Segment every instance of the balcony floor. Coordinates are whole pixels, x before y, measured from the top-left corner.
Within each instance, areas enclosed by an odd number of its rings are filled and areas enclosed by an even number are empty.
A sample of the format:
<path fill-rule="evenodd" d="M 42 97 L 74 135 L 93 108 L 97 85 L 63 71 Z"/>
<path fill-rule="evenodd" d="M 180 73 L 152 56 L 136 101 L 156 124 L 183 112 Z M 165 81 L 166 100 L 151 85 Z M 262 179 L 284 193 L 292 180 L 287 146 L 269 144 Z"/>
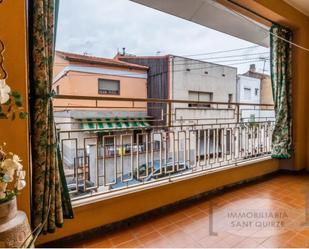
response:
<path fill-rule="evenodd" d="M 236 248 L 249 247 L 309 247 L 309 226 L 304 226 L 305 220 L 306 193 L 309 193 L 309 175 L 280 175 L 259 182 L 236 188 L 214 196 L 177 210 L 130 226 L 126 228 L 102 235 L 93 236 L 87 240 L 77 242 L 69 246 L 80 247 L 164 247 L 170 248 L 175 247 L 232 247 Z M 212 235 L 211 231 L 217 234 Z"/>

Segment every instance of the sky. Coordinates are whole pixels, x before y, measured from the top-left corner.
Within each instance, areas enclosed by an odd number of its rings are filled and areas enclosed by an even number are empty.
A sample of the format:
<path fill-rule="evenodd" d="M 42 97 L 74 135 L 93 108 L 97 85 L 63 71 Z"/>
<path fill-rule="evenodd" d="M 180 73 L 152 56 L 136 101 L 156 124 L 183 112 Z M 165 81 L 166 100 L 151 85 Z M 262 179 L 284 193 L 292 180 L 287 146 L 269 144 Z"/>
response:
<path fill-rule="evenodd" d="M 58 50 L 111 58 L 125 46 L 127 53 L 138 55 L 159 55 L 171 54 L 191 57 L 197 59 L 205 59 L 208 61 L 234 66 L 238 68 L 238 73 L 242 73 L 247 71 L 250 63 L 255 63 L 258 71 L 264 71 L 269 74 L 269 63 L 259 62 L 253 61 L 261 56 L 269 56 L 268 54 L 258 55 L 246 55 L 264 52 L 270 52 L 268 48 L 258 47 L 254 44 L 225 34 L 191 22 L 132 2 L 128 0 L 60 0 L 60 4 L 56 48 Z M 245 48 L 250 47 L 251 48 L 231 52 L 208 54 L 213 52 Z M 227 59 L 221 59 L 225 56 L 229 56 Z M 233 57 L 235 55 L 240 57 Z"/>

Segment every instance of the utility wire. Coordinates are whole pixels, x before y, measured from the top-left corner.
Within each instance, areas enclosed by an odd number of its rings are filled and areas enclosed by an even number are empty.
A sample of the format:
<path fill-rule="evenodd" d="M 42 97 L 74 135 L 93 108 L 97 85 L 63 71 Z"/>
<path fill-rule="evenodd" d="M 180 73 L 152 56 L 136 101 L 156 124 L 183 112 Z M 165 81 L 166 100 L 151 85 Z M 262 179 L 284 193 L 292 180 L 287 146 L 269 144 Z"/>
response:
<path fill-rule="evenodd" d="M 192 59 L 190 58 L 188 59 L 195 60 L 202 60 L 217 59 L 225 58 L 238 57 L 252 56 L 254 55 L 269 54 L 269 52 L 259 52 L 261 53 L 246 54 L 230 55 L 215 57 L 208 57 L 196 59 Z M 176 54 L 175 57 L 182 59 L 181 55 L 179 58 Z M 183 58 L 184 60 L 188 58 Z"/>
<path fill-rule="evenodd" d="M 192 68 L 188 70 L 186 69 L 173 70 L 160 72 L 152 75 L 147 75 L 150 77 L 158 76 L 159 75 L 163 75 L 169 73 L 183 72 L 187 72 L 189 73 L 190 71 L 203 70 L 211 68 L 224 67 L 229 67 L 237 65 L 242 65 L 251 63 L 256 62 L 262 62 L 265 60 L 263 59 L 256 60 L 256 59 L 254 60 L 248 60 L 245 62 L 241 62 L 224 65 L 214 64 L 210 66 L 196 68 Z M 95 74 L 100 74 L 98 73 L 91 73 L 85 72 L 84 74 L 80 73 L 78 74 L 74 74 L 74 76 L 91 77 Z M 128 73 L 123 75 L 124 77 L 127 76 L 136 76 L 136 74 L 132 74 Z M 77 72 L 73 70 L 72 70 L 70 71 Z M 89 74 L 90 75 L 85 75 L 85 74 Z"/>
<path fill-rule="evenodd" d="M 187 57 L 191 57 L 205 55 L 218 54 L 227 52 L 231 52 L 243 50 L 246 50 L 259 47 L 259 45 L 256 45 L 252 46 L 246 47 L 235 49 L 225 50 L 221 50 L 207 53 L 193 54 L 186 55 L 182 55 L 180 56 Z"/>
<path fill-rule="evenodd" d="M 174 62 L 173 65 L 181 66 L 182 65 L 187 66 L 199 64 L 215 64 L 228 62 L 233 61 L 244 61 L 258 59 L 265 60 L 269 60 L 270 58 L 269 56 L 265 57 L 261 56 L 260 57 L 242 58 L 226 60 L 220 60 L 214 59 L 213 61 L 207 60 L 209 61 L 193 61 L 187 60 L 189 61 L 184 61 L 181 63 Z"/>
<path fill-rule="evenodd" d="M 243 54 L 231 55 L 215 57 L 208 57 L 196 59 L 188 58 L 184 58 L 186 57 L 176 55 L 171 57 L 178 58 L 176 59 L 180 62 L 187 60 L 196 61 L 198 62 L 199 61 L 203 63 L 208 61 L 202 61 L 204 60 L 221 59 L 227 58 L 242 57 L 248 57 L 256 55 L 260 55 L 269 54 L 269 52 L 259 52 L 261 53 Z M 59 63 L 55 63 L 55 65 L 62 65 L 64 66 L 69 64 L 65 63 L 61 63 L 57 62 Z M 127 62 L 125 61 L 120 61 L 123 62 Z M 247 59 L 249 58 L 245 58 L 243 59 Z M 175 64 L 177 63 L 179 62 L 175 62 Z M 139 57 L 138 55 L 137 58 Z M 134 58 L 136 57 L 131 57 Z M 138 63 L 137 65 L 139 65 Z"/>
<path fill-rule="evenodd" d="M 246 61 L 259 60 L 263 61 L 266 60 L 266 61 L 270 59 L 269 56 L 267 57 L 258 57 L 246 58 L 242 58 L 226 60 L 205 61 L 197 61 L 188 59 L 188 60 L 189 61 L 180 63 L 174 62 L 173 65 L 176 66 L 185 66 L 189 67 L 193 65 L 204 65 L 209 64 L 207 66 L 210 64 L 214 64 L 217 66 L 216 64 L 220 63 L 233 62 L 235 62 L 240 61 L 238 62 Z M 223 64 L 224 65 L 218 65 L 219 66 L 227 66 Z M 55 63 L 57 64 L 55 65 L 61 65 L 59 64 Z M 66 63 L 65 65 L 67 65 Z M 210 65 L 209 67 L 211 67 Z"/>

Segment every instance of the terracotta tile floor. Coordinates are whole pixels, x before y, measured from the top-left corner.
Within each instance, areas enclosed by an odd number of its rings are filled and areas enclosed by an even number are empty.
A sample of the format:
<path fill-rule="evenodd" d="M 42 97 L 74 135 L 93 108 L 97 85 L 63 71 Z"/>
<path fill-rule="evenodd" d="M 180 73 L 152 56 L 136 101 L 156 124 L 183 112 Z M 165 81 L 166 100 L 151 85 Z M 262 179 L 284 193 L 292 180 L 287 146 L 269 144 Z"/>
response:
<path fill-rule="evenodd" d="M 170 213 L 143 222 L 115 232 L 97 236 L 87 241 L 79 242 L 73 246 L 80 247 L 154 247 L 158 248 L 163 247 L 167 248 L 178 247 L 220 247 L 226 248 L 231 247 L 235 248 L 254 247 L 309 247 L 309 214 L 307 227 L 305 216 L 306 196 L 309 200 L 309 175 L 280 175 L 267 180 L 238 188 L 215 196 Z"/>

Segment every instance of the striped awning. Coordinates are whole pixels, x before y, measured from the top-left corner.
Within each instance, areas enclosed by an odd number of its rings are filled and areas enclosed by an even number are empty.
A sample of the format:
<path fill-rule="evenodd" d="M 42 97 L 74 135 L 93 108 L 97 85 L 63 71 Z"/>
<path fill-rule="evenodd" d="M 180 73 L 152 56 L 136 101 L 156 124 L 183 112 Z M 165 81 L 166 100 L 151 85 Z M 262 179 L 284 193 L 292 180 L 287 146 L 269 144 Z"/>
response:
<path fill-rule="evenodd" d="M 101 119 L 103 118 L 87 119 L 78 119 L 79 123 L 79 128 L 82 129 L 88 130 L 95 129 L 105 129 L 103 130 L 110 129 L 118 129 L 139 128 L 145 128 L 150 126 L 149 122 L 149 118 L 145 117 L 135 118 L 120 118 L 116 117 L 114 118 L 107 118 Z"/>

